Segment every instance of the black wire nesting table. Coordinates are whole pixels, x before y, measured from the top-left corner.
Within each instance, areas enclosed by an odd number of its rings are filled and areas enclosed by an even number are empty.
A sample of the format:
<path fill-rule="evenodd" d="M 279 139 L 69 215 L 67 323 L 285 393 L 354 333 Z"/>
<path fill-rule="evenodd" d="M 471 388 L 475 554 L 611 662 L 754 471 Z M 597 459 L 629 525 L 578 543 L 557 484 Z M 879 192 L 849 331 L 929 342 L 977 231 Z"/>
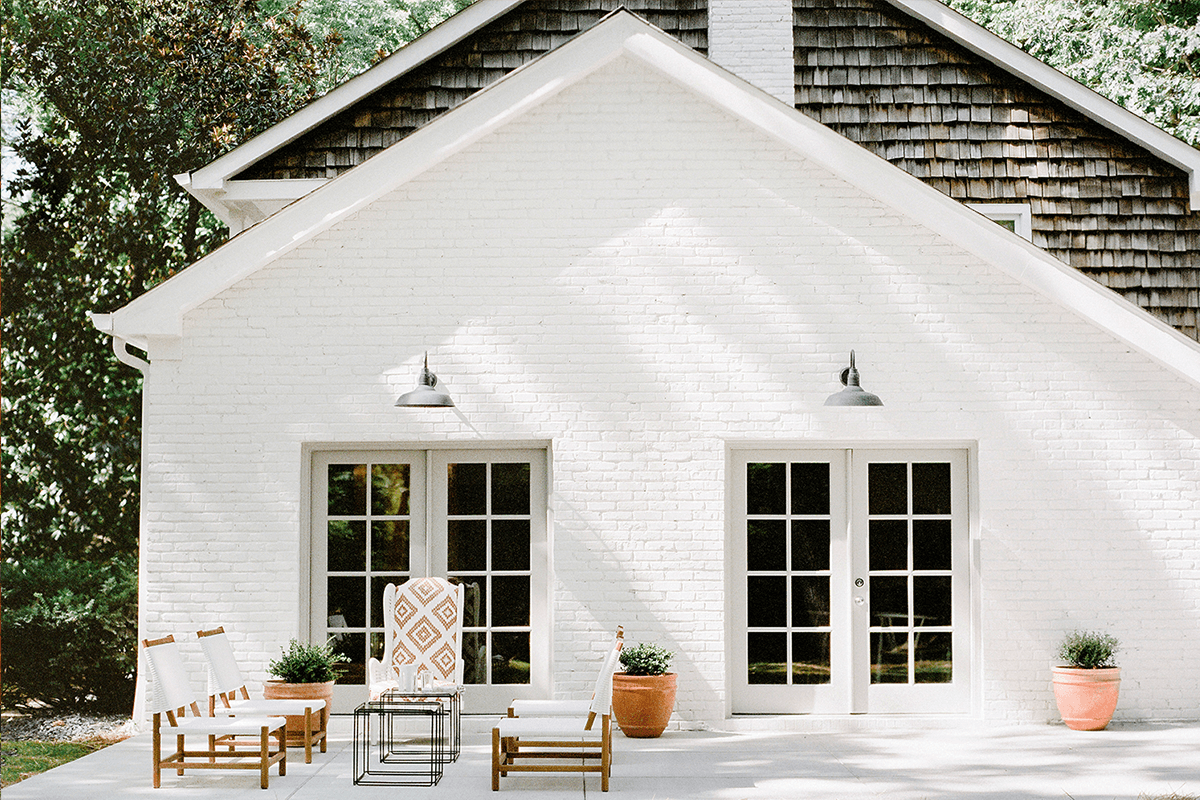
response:
<path fill-rule="evenodd" d="M 461 687 L 446 686 L 414 691 L 392 690 L 384 693 L 379 699 L 362 704 L 354 711 L 353 754 L 354 785 L 435 785 L 441 780 L 444 764 L 456 761 L 461 751 Z"/>

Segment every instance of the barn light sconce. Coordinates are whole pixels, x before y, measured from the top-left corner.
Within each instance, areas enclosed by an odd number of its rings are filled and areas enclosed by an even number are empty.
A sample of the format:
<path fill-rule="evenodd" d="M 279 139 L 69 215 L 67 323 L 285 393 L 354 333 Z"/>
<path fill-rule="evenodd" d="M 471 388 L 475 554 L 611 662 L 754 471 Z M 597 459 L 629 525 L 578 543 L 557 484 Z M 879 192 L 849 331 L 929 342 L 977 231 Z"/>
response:
<path fill-rule="evenodd" d="M 454 403 L 447 392 L 443 389 L 438 387 L 438 379 L 428 368 L 428 354 L 426 353 L 423 369 L 416 388 L 400 396 L 396 402 L 395 407 L 413 408 L 432 407 L 454 407 Z"/>
<path fill-rule="evenodd" d="M 855 366 L 855 357 L 853 349 L 850 353 L 850 366 L 841 372 L 841 381 L 845 388 L 827 398 L 824 404 L 826 406 L 882 406 L 883 404 L 879 397 L 862 389 L 859 383 L 859 374 Z"/>

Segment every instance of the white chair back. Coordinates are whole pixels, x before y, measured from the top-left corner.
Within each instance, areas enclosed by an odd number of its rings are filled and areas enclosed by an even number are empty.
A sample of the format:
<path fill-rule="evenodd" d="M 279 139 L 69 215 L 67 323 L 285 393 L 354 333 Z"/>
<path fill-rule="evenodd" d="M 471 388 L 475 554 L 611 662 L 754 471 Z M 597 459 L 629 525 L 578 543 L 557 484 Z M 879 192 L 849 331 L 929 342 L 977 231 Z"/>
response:
<path fill-rule="evenodd" d="M 388 584 L 384 593 L 385 631 L 385 664 L 392 674 L 401 664 L 416 664 L 418 671 L 427 670 L 438 680 L 462 684 L 463 662 L 461 655 L 464 602 L 463 586 L 440 578 L 425 577 L 412 579 L 399 586 Z"/>
<path fill-rule="evenodd" d="M 198 637 L 207 664 L 210 694 L 226 694 L 238 691 L 245 685 L 245 680 L 239 668 L 231 645 L 223 629 L 219 628 L 216 633 L 206 632 Z"/>
<path fill-rule="evenodd" d="M 161 713 L 195 705 L 196 698 L 188 684 L 186 671 L 178 646 L 170 635 L 143 648 L 150 679 L 149 694 L 150 713 Z"/>
<path fill-rule="evenodd" d="M 623 643 L 623 638 L 619 632 L 602 667 L 596 683 L 591 704 L 589 710 L 592 714 L 603 716 L 609 714 L 611 709 L 613 689 L 613 677 L 615 673 Z"/>

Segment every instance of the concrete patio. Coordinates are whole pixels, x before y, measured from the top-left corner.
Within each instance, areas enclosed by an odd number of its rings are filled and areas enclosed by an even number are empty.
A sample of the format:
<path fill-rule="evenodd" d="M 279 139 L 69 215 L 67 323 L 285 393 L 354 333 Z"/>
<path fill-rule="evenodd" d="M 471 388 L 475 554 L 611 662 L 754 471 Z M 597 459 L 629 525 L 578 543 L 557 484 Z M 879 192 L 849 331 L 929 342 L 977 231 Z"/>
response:
<path fill-rule="evenodd" d="M 302 752 L 290 750 L 287 775 L 279 778 L 273 769 L 268 791 L 260 790 L 255 771 L 196 771 L 181 777 L 165 770 L 162 790 L 151 788 L 151 740 L 146 733 L 3 790 L 4 800 L 119 800 L 138 797 L 168 797 L 234 800 L 331 800 L 343 798 L 445 798 L 456 800 L 623 797 L 641 800 L 792 800 L 920 799 L 924 798 L 1121 800 L 1174 793 L 1200 796 L 1200 723 L 1115 725 L 1103 732 L 1073 732 L 1059 725 L 1001 726 L 977 722 L 789 719 L 729 720 L 727 731 L 669 731 L 658 740 L 632 740 L 617 733 L 611 792 L 601 795 L 598 777 L 561 774 L 512 776 L 503 780 L 500 794 L 490 792 L 489 718 L 464 717 L 463 757 L 449 766 L 437 787 L 364 787 L 351 783 L 351 718 L 342 716 L 332 721 L 329 751 L 304 765 Z"/>

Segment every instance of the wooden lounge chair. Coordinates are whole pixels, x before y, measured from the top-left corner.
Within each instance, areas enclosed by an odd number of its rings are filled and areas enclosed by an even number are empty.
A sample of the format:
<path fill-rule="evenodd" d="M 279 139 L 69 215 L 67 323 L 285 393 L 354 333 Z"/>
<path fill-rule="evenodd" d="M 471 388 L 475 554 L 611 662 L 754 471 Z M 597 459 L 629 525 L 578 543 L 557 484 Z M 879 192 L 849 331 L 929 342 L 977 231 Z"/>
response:
<path fill-rule="evenodd" d="M 492 729 L 492 790 L 499 791 L 501 778 L 512 772 L 598 772 L 601 777 L 601 790 L 608 792 L 612 757 L 612 731 L 611 716 L 612 682 L 623 640 L 618 636 L 603 665 L 586 713 L 574 715 L 534 717 L 503 717 Z M 519 764 L 517 759 L 535 762 Z"/>
<path fill-rule="evenodd" d="M 280 777 L 286 774 L 286 730 L 284 717 L 210 717 L 201 714 L 194 695 L 187 685 L 186 672 L 173 635 L 162 638 L 142 641 L 150 680 L 150 708 L 153 714 L 153 786 L 160 789 L 162 768 L 174 769 L 181 777 L 186 769 L 256 769 L 260 771 L 260 787 L 267 790 L 269 767 L 277 762 Z M 256 736 L 258 741 L 257 758 L 248 759 L 249 753 L 216 748 L 216 738 L 228 736 Z M 165 732 L 176 737 L 176 751 L 164 759 L 161 755 L 163 714 L 169 722 Z M 205 737 L 208 749 L 187 750 L 184 736 Z M 277 738 L 278 749 L 270 750 L 271 737 Z M 238 759 L 237 763 L 221 763 L 222 759 Z M 189 706 L 193 716 L 185 717 Z"/>
<path fill-rule="evenodd" d="M 508 709 L 508 717 L 544 717 L 587 716 L 592 700 L 554 700 L 514 699 Z M 608 654 L 618 650 L 623 643 L 623 628 L 619 625 L 610 647 L 601 663 L 601 675 L 606 666 Z"/>
<path fill-rule="evenodd" d="M 313 744 L 319 744 L 321 752 L 327 752 L 326 736 L 329 713 L 326 701 L 322 699 L 251 699 L 229 641 L 222 627 L 197 633 L 208 666 L 209 678 L 208 711 L 210 716 L 286 716 L 302 720 L 302 730 L 288 730 L 288 739 L 304 745 L 306 763 L 311 763 Z M 231 737 L 217 739 L 217 744 L 231 747 L 255 744 Z"/>

